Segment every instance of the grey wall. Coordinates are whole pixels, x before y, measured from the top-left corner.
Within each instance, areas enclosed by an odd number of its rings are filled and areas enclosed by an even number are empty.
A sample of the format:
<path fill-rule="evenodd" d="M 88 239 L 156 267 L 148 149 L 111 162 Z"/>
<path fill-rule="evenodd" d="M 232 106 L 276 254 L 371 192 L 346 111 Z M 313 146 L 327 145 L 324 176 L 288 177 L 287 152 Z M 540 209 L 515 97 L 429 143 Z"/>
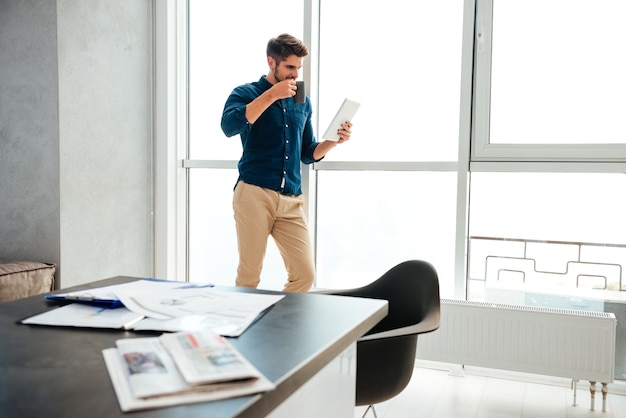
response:
<path fill-rule="evenodd" d="M 59 177 L 59 143 L 57 39 L 56 35 L 57 25 L 56 2 L 47 0 L 34 1 L 0 0 L 0 258 L 33 259 L 57 264 L 60 258 Z"/>
<path fill-rule="evenodd" d="M 150 0 L 0 0 L 0 254 L 0 258 L 25 258 L 53 262 L 58 265 L 57 286 L 66 287 L 116 275 L 152 276 L 152 162 L 151 108 L 152 98 L 152 13 Z"/>

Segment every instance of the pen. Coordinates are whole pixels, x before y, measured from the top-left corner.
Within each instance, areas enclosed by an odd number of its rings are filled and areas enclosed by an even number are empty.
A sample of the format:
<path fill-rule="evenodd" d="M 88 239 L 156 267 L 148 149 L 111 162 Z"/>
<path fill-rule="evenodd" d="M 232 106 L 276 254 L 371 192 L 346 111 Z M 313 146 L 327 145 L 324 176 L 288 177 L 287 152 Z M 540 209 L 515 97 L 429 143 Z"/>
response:
<path fill-rule="evenodd" d="M 215 285 L 211 283 L 201 284 L 192 283 L 188 283 L 176 288 L 177 289 L 184 289 L 197 288 L 214 287 Z"/>
<path fill-rule="evenodd" d="M 76 300 L 83 300 L 90 301 L 94 300 L 94 296 L 88 295 L 65 295 L 66 300 L 67 299 Z"/>
<path fill-rule="evenodd" d="M 131 321 L 126 324 L 124 324 L 123 328 L 126 330 L 132 329 L 135 325 L 145 318 L 146 317 L 142 315 L 138 317 Z"/>

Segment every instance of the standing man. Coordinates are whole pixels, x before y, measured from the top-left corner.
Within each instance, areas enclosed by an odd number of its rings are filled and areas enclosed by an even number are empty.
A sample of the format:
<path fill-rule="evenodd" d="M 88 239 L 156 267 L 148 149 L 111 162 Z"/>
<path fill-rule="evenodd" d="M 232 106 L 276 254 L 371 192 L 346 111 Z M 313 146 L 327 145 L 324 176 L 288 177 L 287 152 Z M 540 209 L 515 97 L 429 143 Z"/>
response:
<path fill-rule="evenodd" d="M 347 120 L 338 132 L 339 141 L 316 141 L 312 125 L 312 106 L 308 96 L 303 104 L 295 104 L 296 82 L 308 51 L 307 47 L 298 39 L 288 34 L 283 34 L 269 40 L 267 47 L 268 74 L 263 76 L 256 82 L 245 84 L 235 88 L 227 99 L 222 116 L 221 127 L 228 138 L 240 134 L 243 150 L 242 156 L 238 163 L 239 177 L 234 190 L 233 207 L 238 240 L 239 260 L 236 281 L 237 286 L 256 288 L 259 284 L 269 235 L 273 237 L 283 259 L 288 275 L 283 291 L 306 292 L 312 287 L 315 272 L 310 237 L 304 210 L 304 198 L 302 194 L 300 163 L 309 164 L 321 160 L 330 149 L 350 139 L 352 124 Z"/>

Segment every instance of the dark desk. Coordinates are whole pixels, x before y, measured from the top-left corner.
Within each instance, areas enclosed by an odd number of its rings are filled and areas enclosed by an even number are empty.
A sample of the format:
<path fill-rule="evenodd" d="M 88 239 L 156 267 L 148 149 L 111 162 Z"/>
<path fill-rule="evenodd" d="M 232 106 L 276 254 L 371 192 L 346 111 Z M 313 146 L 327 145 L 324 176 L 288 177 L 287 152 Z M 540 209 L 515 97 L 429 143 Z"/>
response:
<path fill-rule="evenodd" d="M 125 331 L 33 326 L 17 324 L 19 320 L 57 306 L 45 301 L 41 295 L 6 303 L 0 303 L 0 416 L 7 418 L 19 417 L 108 418 L 130 416 L 139 418 L 222 417 L 263 417 L 279 405 L 386 315 L 387 301 L 314 294 L 289 294 L 241 336 L 230 340 L 257 368 L 276 384 L 276 390 L 262 394 L 219 401 L 128 413 L 121 412 L 100 350 L 115 346 L 115 339 L 151 335 Z M 62 291 L 97 287 L 137 280 L 129 277 L 117 277 Z M 273 293 L 264 291 L 233 288 L 234 291 Z"/>

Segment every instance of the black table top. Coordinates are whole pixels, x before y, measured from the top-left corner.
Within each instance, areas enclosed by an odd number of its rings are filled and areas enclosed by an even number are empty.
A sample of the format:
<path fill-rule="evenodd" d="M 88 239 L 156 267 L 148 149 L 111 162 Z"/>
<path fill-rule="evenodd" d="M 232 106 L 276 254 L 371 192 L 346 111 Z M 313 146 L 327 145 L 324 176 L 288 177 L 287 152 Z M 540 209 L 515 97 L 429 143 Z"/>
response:
<path fill-rule="evenodd" d="M 10 302 L 0 303 L 0 416 L 8 418 L 17 417 L 110 418 L 126 416 L 159 418 L 206 417 L 263 417 L 281 403 L 357 339 L 370 329 L 387 314 L 387 301 L 308 293 L 285 293 L 285 297 L 239 337 L 229 339 L 234 346 L 271 381 L 276 385 L 276 389 L 261 395 L 254 395 L 211 402 L 124 413 L 120 409 L 102 354 L 102 349 L 114 347 L 116 339 L 159 334 L 133 331 L 26 325 L 18 324 L 22 319 L 53 308 L 59 304 L 47 301 L 40 295 Z M 54 293 L 111 285 L 141 279 L 119 276 L 81 286 L 60 290 Z M 276 292 L 228 287 L 217 287 L 236 291 L 266 293 Z"/>

